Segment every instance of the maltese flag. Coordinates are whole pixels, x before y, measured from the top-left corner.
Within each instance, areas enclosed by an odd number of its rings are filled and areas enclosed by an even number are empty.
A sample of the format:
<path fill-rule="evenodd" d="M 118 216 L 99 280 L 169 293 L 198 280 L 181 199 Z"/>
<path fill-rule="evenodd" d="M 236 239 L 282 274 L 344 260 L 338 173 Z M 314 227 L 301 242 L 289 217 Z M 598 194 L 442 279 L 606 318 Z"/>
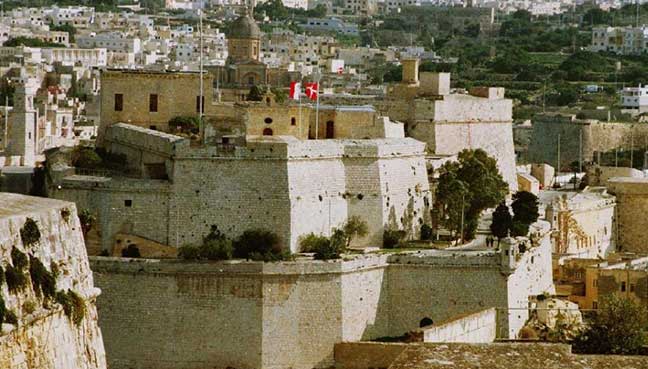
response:
<path fill-rule="evenodd" d="M 296 82 L 292 81 L 290 85 L 289 98 L 295 100 L 300 100 L 301 90 L 301 84 L 300 82 Z"/>
<path fill-rule="evenodd" d="M 306 86 L 306 96 L 312 100 L 317 100 L 319 91 L 319 86 L 317 82 L 313 83 L 307 83 Z"/>

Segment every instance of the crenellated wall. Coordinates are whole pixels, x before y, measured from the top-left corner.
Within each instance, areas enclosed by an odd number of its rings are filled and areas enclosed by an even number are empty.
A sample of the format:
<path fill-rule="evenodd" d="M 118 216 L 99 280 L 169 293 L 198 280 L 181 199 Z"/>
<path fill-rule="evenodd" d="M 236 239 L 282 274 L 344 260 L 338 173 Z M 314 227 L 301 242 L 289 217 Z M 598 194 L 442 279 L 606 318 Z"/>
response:
<path fill-rule="evenodd" d="M 69 202 L 4 193 L 0 193 L 0 266 L 6 271 L 13 268 L 26 277 L 25 284 L 10 284 L 14 287 L 10 291 L 8 277 L 0 285 L 0 296 L 4 302 L 6 309 L 17 316 L 17 324 L 8 324 L 6 317 L 0 333 L 0 368 L 15 369 L 106 369 L 106 363 L 101 332 L 97 323 L 95 301 L 100 292 L 94 285 L 75 205 Z M 56 296 L 49 299 L 37 293 L 33 286 L 41 275 L 33 271 L 37 259 L 54 279 L 54 285 L 52 291 L 56 291 Z M 66 315 L 58 295 L 73 290 L 81 299 L 79 305 L 85 313 L 81 320 L 76 320 Z M 30 264 L 21 268 L 17 251 L 25 255 Z M 38 231 L 27 232 L 27 223 L 35 224 Z"/>

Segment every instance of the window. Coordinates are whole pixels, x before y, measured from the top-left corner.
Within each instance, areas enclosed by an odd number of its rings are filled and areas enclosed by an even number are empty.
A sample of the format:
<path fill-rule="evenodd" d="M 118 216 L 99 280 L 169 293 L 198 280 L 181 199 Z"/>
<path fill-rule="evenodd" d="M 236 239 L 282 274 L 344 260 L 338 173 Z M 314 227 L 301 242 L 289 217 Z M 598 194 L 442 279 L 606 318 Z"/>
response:
<path fill-rule="evenodd" d="M 149 99 L 149 112 L 157 112 L 158 110 L 158 95 L 156 94 L 150 94 Z"/>
<path fill-rule="evenodd" d="M 625 292 L 626 290 L 626 282 L 621 282 L 621 292 Z"/>
<path fill-rule="evenodd" d="M 117 111 L 123 111 L 123 94 L 115 94 L 114 97 L 114 110 Z"/>
<path fill-rule="evenodd" d="M 269 117 L 266 117 L 264 120 L 265 123 L 267 124 L 271 124 L 273 121 L 273 119 Z"/>
<path fill-rule="evenodd" d="M 273 133 L 272 129 L 268 128 L 265 128 L 263 131 L 263 135 L 266 136 L 272 136 L 273 134 Z"/>
<path fill-rule="evenodd" d="M 294 125 L 292 126 L 296 125 L 296 119 L 295 117 L 291 117 L 291 125 Z"/>
<path fill-rule="evenodd" d="M 331 139 L 334 138 L 334 122 L 332 121 L 327 121 L 326 126 L 326 137 L 327 139 Z"/>
<path fill-rule="evenodd" d="M 153 130 L 157 130 L 157 129 L 156 125 L 151 125 L 150 124 L 149 129 Z"/>
<path fill-rule="evenodd" d="M 132 200 L 125 200 L 124 202 L 124 206 L 127 207 L 132 207 Z"/>
<path fill-rule="evenodd" d="M 202 106 L 202 111 L 204 114 L 204 106 L 205 98 L 203 95 L 201 100 L 201 96 L 196 96 L 196 112 L 201 113 L 201 108 Z"/>

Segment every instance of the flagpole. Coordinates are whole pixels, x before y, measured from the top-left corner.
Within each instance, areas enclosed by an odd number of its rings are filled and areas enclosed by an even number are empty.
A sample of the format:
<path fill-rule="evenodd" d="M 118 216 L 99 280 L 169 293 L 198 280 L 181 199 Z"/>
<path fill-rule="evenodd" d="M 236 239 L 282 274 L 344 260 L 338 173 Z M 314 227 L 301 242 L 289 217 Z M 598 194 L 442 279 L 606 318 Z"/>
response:
<path fill-rule="evenodd" d="M 318 139 L 319 127 L 319 105 L 320 85 L 320 78 L 318 78 L 316 86 L 317 87 L 316 94 L 316 128 L 315 137 L 316 141 Z"/>

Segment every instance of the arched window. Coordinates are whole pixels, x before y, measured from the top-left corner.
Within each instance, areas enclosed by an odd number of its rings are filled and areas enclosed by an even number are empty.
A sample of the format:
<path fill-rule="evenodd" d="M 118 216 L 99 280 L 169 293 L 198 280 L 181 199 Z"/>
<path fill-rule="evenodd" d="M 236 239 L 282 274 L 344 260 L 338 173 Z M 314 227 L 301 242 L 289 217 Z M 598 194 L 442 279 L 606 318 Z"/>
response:
<path fill-rule="evenodd" d="M 271 128 L 265 128 L 263 131 L 263 135 L 266 136 L 272 136 L 273 134 L 273 132 Z"/>

